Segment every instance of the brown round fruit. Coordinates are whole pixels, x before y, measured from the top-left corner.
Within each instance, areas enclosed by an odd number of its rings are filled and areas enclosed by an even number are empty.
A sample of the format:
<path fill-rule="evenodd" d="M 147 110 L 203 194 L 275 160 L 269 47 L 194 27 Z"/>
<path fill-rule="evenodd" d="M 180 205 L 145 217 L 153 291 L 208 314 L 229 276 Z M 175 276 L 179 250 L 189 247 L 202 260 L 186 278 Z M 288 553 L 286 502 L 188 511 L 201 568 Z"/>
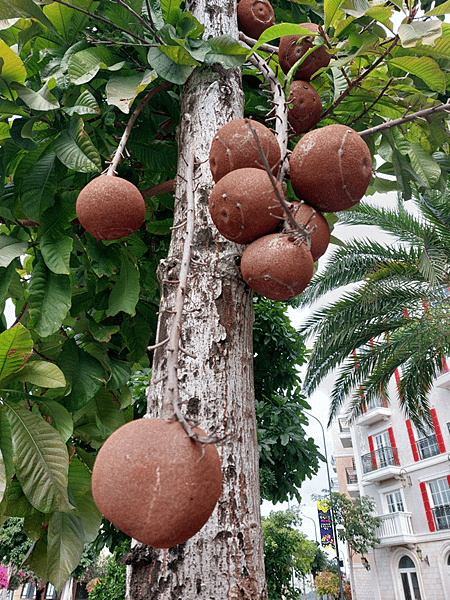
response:
<path fill-rule="evenodd" d="M 252 38 L 258 39 L 262 32 L 264 31 L 275 23 L 275 18 L 272 6 L 267 0 L 241 0 L 238 5 L 237 10 L 238 26 L 240 31 Z"/>
<path fill-rule="evenodd" d="M 304 37 L 298 45 L 297 42 L 303 37 L 300 35 L 289 35 L 281 37 L 278 51 L 279 63 L 285 75 L 291 68 L 308 50 L 314 46 L 314 36 Z M 309 55 L 299 66 L 294 75 L 294 79 L 309 81 L 311 78 L 320 68 L 328 66 L 332 56 L 327 51 L 325 45 L 321 45 Z M 309 30 L 317 35 L 319 30 L 319 25 L 312 23 L 302 23 L 298 26 Z"/>
<path fill-rule="evenodd" d="M 139 190 L 130 182 L 119 177 L 105 175 L 101 175 L 90 182 L 82 189 L 77 199 L 76 206 L 77 217 L 81 225 L 94 237 L 99 240 L 111 240 L 121 238 L 129 235 L 138 229 L 143 223 L 145 216 L 145 203 Z"/>
<path fill-rule="evenodd" d="M 254 129 L 270 167 L 275 171 L 281 159 L 281 151 L 276 137 L 272 131 L 257 121 L 246 119 L 238 119 L 229 122 L 219 129 L 214 136 L 210 149 L 209 158 L 211 172 L 216 183 L 225 175 L 234 170 L 249 167 L 262 169 L 260 153 L 250 127 Z"/>
<path fill-rule="evenodd" d="M 332 212 L 345 210 L 358 203 L 365 193 L 370 182 L 372 173 L 372 161 L 370 152 L 366 144 L 356 131 L 344 125 L 335 124 L 312 130 L 304 135 L 293 150 L 289 163 L 289 169 L 291 182 L 296 195 L 322 212 Z"/>
<path fill-rule="evenodd" d="M 296 134 L 301 134 L 306 132 L 316 125 L 320 118 L 322 110 L 322 103 L 319 95 L 313 86 L 309 82 L 297 80 L 292 82 L 290 89 L 288 117 L 289 124 Z"/>
<path fill-rule="evenodd" d="M 330 229 L 327 221 L 322 214 L 311 206 L 303 202 L 292 202 L 292 213 L 296 222 L 300 225 L 306 227 L 309 231 L 313 230 L 311 234 L 311 242 L 310 251 L 314 261 L 323 256 L 329 244 L 331 235 Z"/>
<path fill-rule="evenodd" d="M 243 168 L 231 172 L 224 176 L 213 188 L 209 201 L 209 210 L 213 221 L 219 231 L 226 239 L 241 244 L 246 244 L 261 236 L 274 231 L 279 225 L 284 213 L 278 200 L 267 172 L 253 168 Z M 284 195 L 282 185 L 277 182 L 277 187 L 280 193 Z"/>
<path fill-rule="evenodd" d="M 241 270 L 242 276 L 246 283 L 255 291 L 266 298 L 278 301 L 282 301 L 298 295 L 307 287 L 313 275 L 314 263 L 311 253 L 304 243 L 298 245 L 290 241 L 287 235 L 275 233 L 258 238 L 246 248 L 241 258 Z"/>
<path fill-rule="evenodd" d="M 140 419 L 128 423 L 114 432 L 102 446 L 95 461 L 92 476 L 92 491 L 95 502 L 101 513 L 123 532 L 144 544 L 157 548 L 169 548 L 186 541 L 200 530 L 210 517 L 221 492 L 222 483 L 221 462 L 216 448 L 213 444 L 204 445 L 189 438 L 179 422 L 169 422 L 159 419 Z M 202 437 L 206 435 L 200 428 L 193 429 Z"/>

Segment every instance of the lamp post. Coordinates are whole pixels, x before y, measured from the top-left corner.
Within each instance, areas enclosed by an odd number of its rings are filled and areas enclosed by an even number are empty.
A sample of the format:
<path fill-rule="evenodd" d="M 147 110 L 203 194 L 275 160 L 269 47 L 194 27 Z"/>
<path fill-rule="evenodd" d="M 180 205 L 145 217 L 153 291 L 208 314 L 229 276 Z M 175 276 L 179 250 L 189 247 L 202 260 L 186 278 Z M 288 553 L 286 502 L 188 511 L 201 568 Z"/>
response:
<path fill-rule="evenodd" d="M 326 443 L 326 438 L 324 428 L 320 420 L 315 416 L 311 413 L 304 411 L 305 414 L 314 419 L 318 422 L 320 426 L 322 431 L 324 451 L 327 472 L 328 488 L 330 496 L 330 511 L 332 528 L 335 546 L 338 573 L 340 593 L 340 600 L 345 600 L 344 595 L 342 580 L 342 574 L 340 565 L 338 545 L 338 540 L 333 510 L 331 500 L 331 480 L 328 461 L 328 457 Z"/>
<path fill-rule="evenodd" d="M 305 518 L 307 518 L 313 522 L 314 526 L 315 536 L 315 540 L 317 544 L 318 542 L 317 528 L 315 520 L 313 518 L 306 515 L 302 513 L 300 513 L 301 516 Z"/>

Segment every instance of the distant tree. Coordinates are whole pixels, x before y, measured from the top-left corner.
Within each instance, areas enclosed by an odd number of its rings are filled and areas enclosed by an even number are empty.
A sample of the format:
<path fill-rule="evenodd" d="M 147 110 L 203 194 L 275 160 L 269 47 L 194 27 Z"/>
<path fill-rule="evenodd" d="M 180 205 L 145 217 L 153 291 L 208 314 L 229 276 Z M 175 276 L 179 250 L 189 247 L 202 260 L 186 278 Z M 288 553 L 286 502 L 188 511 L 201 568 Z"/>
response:
<path fill-rule="evenodd" d="M 118 600 L 125 597 L 126 587 L 126 566 L 118 561 L 130 548 L 130 540 L 126 540 L 122 545 L 117 548 L 115 553 L 109 556 L 104 559 L 103 568 L 103 572 L 89 585 L 89 600 Z"/>
<path fill-rule="evenodd" d="M 315 584 L 318 594 L 322 595 L 327 595 L 327 598 L 332 599 L 338 599 L 340 595 L 339 577 L 337 573 L 327 571 L 323 571 L 315 577 Z M 350 586 L 347 582 L 343 581 L 343 586 L 344 596 L 346 600 L 351 600 L 352 596 Z"/>
<path fill-rule="evenodd" d="M 269 600 L 279 600 L 283 597 L 287 600 L 295 600 L 300 598 L 300 591 L 293 580 L 293 575 L 302 580 L 310 570 L 316 555 L 316 547 L 315 543 L 307 539 L 305 535 L 299 532 L 295 527 L 302 523 L 297 509 L 290 509 L 286 511 L 272 511 L 268 517 L 262 517 L 262 523 L 264 542 L 264 551 L 267 587 Z"/>

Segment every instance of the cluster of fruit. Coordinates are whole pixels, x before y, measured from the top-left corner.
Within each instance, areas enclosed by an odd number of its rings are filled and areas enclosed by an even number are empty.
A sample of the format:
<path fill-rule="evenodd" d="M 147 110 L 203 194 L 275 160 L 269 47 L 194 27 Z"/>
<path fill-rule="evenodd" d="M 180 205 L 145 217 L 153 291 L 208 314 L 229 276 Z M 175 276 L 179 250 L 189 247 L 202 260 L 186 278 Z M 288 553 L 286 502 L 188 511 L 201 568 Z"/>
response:
<path fill-rule="evenodd" d="M 289 203 L 294 219 L 307 235 L 298 235 L 289 225 L 279 197 L 286 199 L 283 185 L 271 179 L 262 164 L 261 151 L 266 157 L 270 169 L 276 171 L 281 159 L 281 152 L 275 135 L 262 124 L 244 119 L 227 122 L 215 135 L 210 148 L 210 167 L 215 183 L 209 199 L 209 208 L 212 219 L 218 230 L 226 239 L 241 244 L 249 244 L 241 256 L 241 273 L 247 284 L 258 293 L 272 300 L 286 300 L 299 294 L 306 288 L 313 274 L 314 262 L 326 251 L 330 238 L 329 226 L 322 212 L 332 212 L 348 209 L 360 200 L 370 183 L 372 168 L 371 155 L 365 143 L 355 131 L 343 125 L 330 125 L 306 133 L 294 148 L 289 161 L 290 180 L 295 193 L 303 201 Z"/>

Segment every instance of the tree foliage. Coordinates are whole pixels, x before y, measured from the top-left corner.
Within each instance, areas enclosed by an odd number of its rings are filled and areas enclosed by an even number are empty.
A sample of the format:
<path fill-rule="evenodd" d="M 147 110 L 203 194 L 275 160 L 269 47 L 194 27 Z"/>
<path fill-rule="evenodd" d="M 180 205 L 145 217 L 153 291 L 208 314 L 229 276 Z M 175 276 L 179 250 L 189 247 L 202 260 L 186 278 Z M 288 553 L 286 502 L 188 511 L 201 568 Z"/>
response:
<path fill-rule="evenodd" d="M 266 576 L 269 600 L 279 600 L 281 597 L 294 600 L 299 598 L 299 590 L 293 579 L 293 573 L 298 578 L 304 578 L 309 571 L 315 559 L 317 547 L 315 543 L 309 540 L 295 528 L 301 524 L 298 509 L 290 509 L 286 511 L 272 511 L 268 517 L 263 517 L 262 522 L 264 541 L 264 549 Z"/>
<path fill-rule="evenodd" d="M 352 394 L 350 417 L 360 415 L 368 402 L 383 395 L 388 398 L 388 383 L 397 370 L 399 374 L 398 392 L 400 404 L 420 430 L 423 422 L 430 420 L 428 399 L 433 379 L 441 373 L 445 364 L 444 358 L 450 351 L 449 328 L 445 326 L 449 319 L 450 211 L 449 194 L 435 191 L 418 194 L 414 200 L 414 212 L 407 210 L 400 198 L 395 209 L 381 209 L 362 202 L 356 210 L 341 214 L 340 220 L 351 227 L 360 225 L 373 226 L 375 238 L 380 228 L 393 242 L 381 243 L 369 239 L 349 241 L 332 255 L 326 269 L 316 275 L 303 296 L 303 302 L 313 303 L 330 290 L 342 288 L 339 299 L 313 311 L 301 329 L 316 336 L 305 379 L 307 391 L 311 392 L 332 369 L 339 367 L 331 398 L 330 416 L 335 415 L 346 398 Z"/>
<path fill-rule="evenodd" d="M 337 529 L 339 538 L 346 542 L 352 553 L 363 555 L 367 553 L 369 548 L 373 548 L 381 541 L 377 534 L 377 530 L 381 524 L 381 518 L 374 515 L 375 502 L 367 496 L 362 496 L 355 499 L 350 498 L 343 494 L 331 492 L 331 506 L 336 525 L 341 525 L 344 527 Z"/>
<path fill-rule="evenodd" d="M 338 574 L 328 571 L 323 571 L 315 577 L 315 585 L 319 595 L 325 595 L 329 598 L 340 599 L 340 591 L 339 578 Z M 352 596 L 350 586 L 348 582 L 343 581 L 344 598 L 347 600 L 351 600 Z"/>
<path fill-rule="evenodd" d="M 0 518 L 19 516 L 34 544 L 27 565 L 59 589 L 79 560 L 84 543 L 95 538 L 101 520 L 90 495 L 90 476 L 95 452 L 113 431 L 134 417 L 128 382 L 132 373 L 149 367 L 151 354 L 147 347 L 155 337 L 159 296 L 156 266 L 167 253 L 174 198 L 155 187 L 176 177 L 177 146 L 175 132 L 180 120 L 180 88 L 195 68 L 242 67 L 247 114 L 264 121 L 271 100 L 260 87 L 262 76 L 246 59 L 256 51 L 276 70 L 279 59 L 262 43 L 276 43 L 280 36 L 297 32 L 296 24 L 309 20 L 322 23 L 330 41 L 331 64 L 312 81 L 323 101 L 322 125 L 344 122 L 361 132 L 376 126 L 376 132 L 363 134 L 378 164 L 369 193 L 397 189 L 408 199 L 413 190 L 445 189 L 448 167 L 448 126 L 442 104 L 446 97 L 450 50 L 450 26 L 442 19 L 449 9 L 446 2 L 421 14 L 414 3 L 353 1 L 316 3 L 274 2 L 277 25 L 264 32 L 253 51 L 227 36 L 203 39 L 203 26 L 179 1 L 161 2 L 86 0 L 35 2 L 31 0 L 0 0 L 0 310 L 9 299 L 14 305 L 16 327 L 8 330 L 3 316 L 1 329 L 18 340 L 21 359 L 1 375 L 6 391 L 0 404 Z M 118 174 L 138 186 L 147 200 L 145 226 L 125 239 L 108 242 L 96 241 L 82 229 L 76 218 L 75 201 L 82 187 L 107 168 L 134 109 L 144 98 L 148 100 L 133 123 Z M 304 402 L 292 388 L 270 384 L 270 389 L 259 388 L 258 401 L 274 404 L 273 418 L 264 403 L 257 408 L 263 423 L 260 438 L 263 463 L 275 465 L 265 492 L 277 500 L 276 486 L 286 470 L 297 485 L 311 469 L 293 472 L 294 460 L 317 461 L 314 445 L 296 436 L 303 422 L 300 405 Z M 426 120 L 405 115 L 429 109 Z M 404 123 L 401 130 L 391 124 L 398 117 Z M 287 93 L 291 81 L 280 74 Z M 283 448 L 289 461 L 281 464 Z M 288 484 L 281 494 L 293 492 Z M 288 182 L 288 198 L 294 199 Z"/>

